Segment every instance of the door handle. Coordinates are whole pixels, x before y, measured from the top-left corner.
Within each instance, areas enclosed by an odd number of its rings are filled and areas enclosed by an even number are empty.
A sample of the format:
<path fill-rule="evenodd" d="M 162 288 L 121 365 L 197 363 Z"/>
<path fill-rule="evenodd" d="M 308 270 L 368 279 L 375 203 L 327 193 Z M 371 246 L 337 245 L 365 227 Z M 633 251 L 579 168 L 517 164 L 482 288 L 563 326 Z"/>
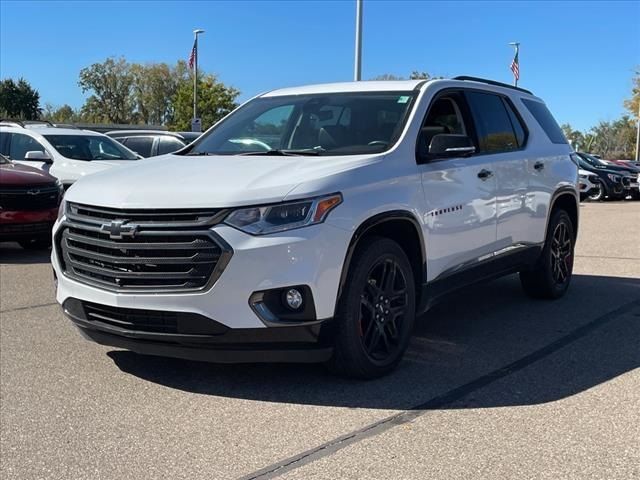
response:
<path fill-rule="evenodd" d="M 482 169 L 477 175 L 479 179 L 485 180 L 493 176 L 493 172 L 489 170 L 485 169 Z"/>
<path fill-rule="evenodd" d="M 544 169 L 544 163 L 540 161 L 539 161 L 534 164 L 534 169 L 539 171 L 543 169 Z"/>

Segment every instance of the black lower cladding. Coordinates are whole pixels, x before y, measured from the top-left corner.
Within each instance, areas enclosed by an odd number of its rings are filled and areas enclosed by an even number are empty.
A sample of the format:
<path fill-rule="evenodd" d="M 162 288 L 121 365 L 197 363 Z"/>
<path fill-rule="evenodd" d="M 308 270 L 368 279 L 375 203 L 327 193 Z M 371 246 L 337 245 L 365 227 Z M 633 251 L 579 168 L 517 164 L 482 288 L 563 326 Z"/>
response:
<path fill-rule="evenodd" d="M 85 337 L 103 345 L 126 349 L 143 354 L 225 363 L 260 362 L 320 362 L 328 360 L 331 356 L 330 339 L 333 322 L 328 320 L 320 324 L 299 326 L 247 329 L 233 329 L 202 315 L 184 312 L 170 312 L 125 308 L 102 305 L 70 298 L 63 303 L 64 313 L 78 326 Z"/>

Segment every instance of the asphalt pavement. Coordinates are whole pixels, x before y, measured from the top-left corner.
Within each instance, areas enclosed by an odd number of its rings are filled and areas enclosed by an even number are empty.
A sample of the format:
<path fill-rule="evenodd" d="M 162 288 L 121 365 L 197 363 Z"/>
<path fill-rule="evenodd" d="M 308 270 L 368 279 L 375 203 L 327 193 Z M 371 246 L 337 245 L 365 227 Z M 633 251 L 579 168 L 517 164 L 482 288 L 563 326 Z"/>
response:
<path fill-rule="evenodd" d="M 523 295 L 516 275 L 465 289 L 449 297 L 421 319 L 406 358 L 395 373 L 382 379 L 365 382 L 332 377 L 319 365 L 218 365 L 139 355 L 93 344 L 82 339 L 55 303 L 49 254 L 26 252 L 14 244 L 0 244 L 0 478 L 5 479 L 269 479 L 498 479 L 621 479 L 640 478 L 640 225 L 640 202 L 583 204 L 573 283 L 566 297 L 556 302 L 532 301 Z"/>

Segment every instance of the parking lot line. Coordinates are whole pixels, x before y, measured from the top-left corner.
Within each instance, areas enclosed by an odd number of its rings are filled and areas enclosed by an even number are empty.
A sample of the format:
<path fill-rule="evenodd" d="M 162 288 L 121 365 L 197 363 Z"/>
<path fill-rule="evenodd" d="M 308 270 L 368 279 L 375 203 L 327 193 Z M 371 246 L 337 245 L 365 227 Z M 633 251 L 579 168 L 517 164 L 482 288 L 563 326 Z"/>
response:
<path fill-rule="evenodd" d="M 378 435 L 394 427 L 410 422 L 434 409 L 438 409 L 458 401 L 470 394 L 525 368 L 549 356 L 591 333 L 595 330 L 609 323 L 640 306 L 640 299 L 630 302 L 602 315 L 551 343 L 509 364 L 469 382 L 430 399 L 421 404 L 400 413 L 388 417 L 334 439 L 321 445 L 242 477 L 242 480 L 263 480 L 275 478 L 289 471 L 296 469 L 333 454 L 339 450 L 368 438 Z"/>

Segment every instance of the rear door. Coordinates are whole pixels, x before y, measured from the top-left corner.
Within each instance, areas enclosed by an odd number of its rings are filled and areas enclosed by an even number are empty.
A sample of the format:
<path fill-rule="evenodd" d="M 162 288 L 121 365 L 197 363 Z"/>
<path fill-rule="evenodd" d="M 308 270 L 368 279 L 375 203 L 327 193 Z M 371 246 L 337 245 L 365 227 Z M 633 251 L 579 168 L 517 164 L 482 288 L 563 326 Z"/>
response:
<path fill-rule="evenodd" d="M 496 236 L 496 181 L 491 157 L 480 154 L 464 157 L 429 160 L 425 155 L 434 136 L 438 134 L 462 134 L 471 137 L 479 148 L 470 111 L 463 93 L 458 90 L 447 90 L 438 94 L 432 102 L 423 121 L 417 147 L 426 206 L 424 220 L 428 262 L 428 281 L 443 278 L 468 266 L 472 266 L 495 250 Z"/>
<path fill-rule="evenodd" d="M 466 95 L 474 120 L 479 139 L 479 154 L 484 155 L 492 165 L 496 182 L 496 211 L 497 215 L 495 252 L 514 246 L 526 246 L 531 238 L 530 206 L 528 202 L 529 176 L 527 157 L 523 150 L 526 143 L 527 133 L 520 118 L 508 97 L 493 92 L 483 91 L 467 91 Z"/>

